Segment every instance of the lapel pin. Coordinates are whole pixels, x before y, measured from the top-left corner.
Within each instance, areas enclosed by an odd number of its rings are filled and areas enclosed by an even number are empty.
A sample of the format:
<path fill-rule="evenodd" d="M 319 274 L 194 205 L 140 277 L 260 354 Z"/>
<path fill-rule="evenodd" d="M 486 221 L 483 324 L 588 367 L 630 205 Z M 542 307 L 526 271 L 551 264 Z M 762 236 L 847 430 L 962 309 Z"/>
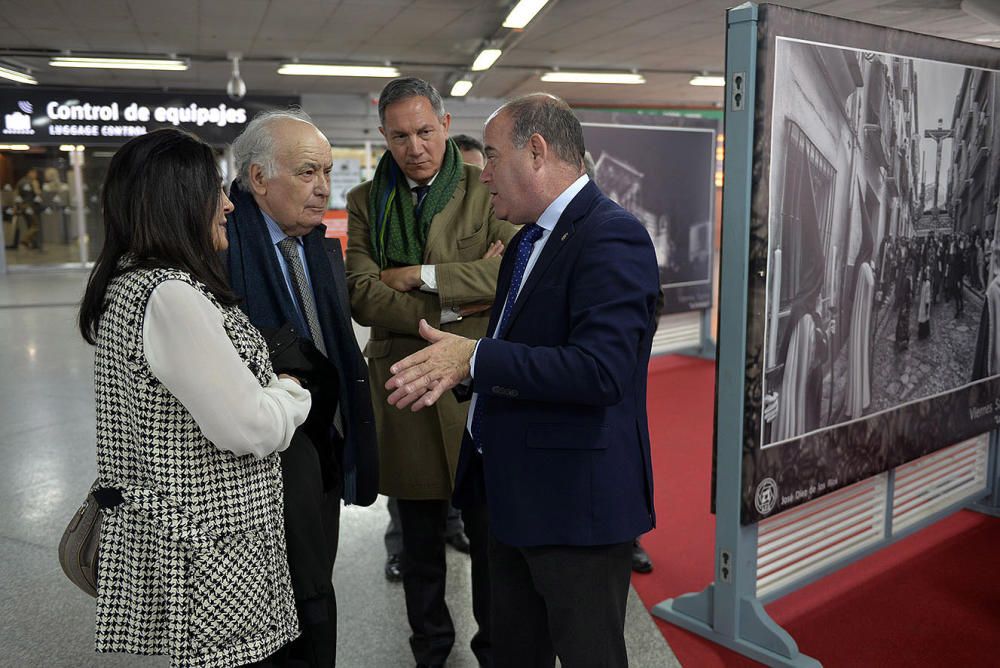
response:
<path fill-rule="evenodd" d="M 565 232 L 561 238 L 561 241 L 565 241 L 568 237 L 569 235 L 568 231 L 566 234 Z"/>

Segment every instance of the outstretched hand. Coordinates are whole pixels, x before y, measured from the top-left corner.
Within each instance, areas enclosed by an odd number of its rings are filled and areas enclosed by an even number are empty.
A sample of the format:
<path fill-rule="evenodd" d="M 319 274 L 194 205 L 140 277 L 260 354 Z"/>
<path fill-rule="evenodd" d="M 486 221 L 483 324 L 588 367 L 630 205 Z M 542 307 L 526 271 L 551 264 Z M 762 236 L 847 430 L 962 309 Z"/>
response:
<path fill-rule="evenodd" d="M 470 376 L 470 361 L 477 341 L 438 330 L 430 326 L 423 318 L 419 325 L 419 334 L 431 344 L 425 348 L 399 361 L 390 368 L 393 375 L 384 387 L 391 392 L 387 403 L 401 409 L 408 407 L 415 412 L 432 405 L 446 392 Z"/>

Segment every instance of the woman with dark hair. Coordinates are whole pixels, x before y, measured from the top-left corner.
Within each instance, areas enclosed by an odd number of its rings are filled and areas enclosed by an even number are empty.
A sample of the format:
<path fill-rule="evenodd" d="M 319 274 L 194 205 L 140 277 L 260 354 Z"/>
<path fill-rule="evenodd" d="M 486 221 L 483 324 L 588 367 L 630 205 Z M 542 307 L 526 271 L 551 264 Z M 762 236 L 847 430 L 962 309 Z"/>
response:
<path fill-rule="evenodd" d="M 218 252 L 227 248 L 226 215 L 233 208 L 222 189 L 211 148 L 193 136 L 176 130 L 160 130 L 127 142 L 112 159 L 103 188 L 103 210 L 106 241 L 89 280 L 79 316 L 81 333 L 96 349 L 98 487 L 104 489 L 96 627 L 96 650 L 171 656 L 172 665 L 224 666 L 257 665 L 299 635 L 287 564 L 282 513 L 282 481 L 277 452 L 287 448 L 295 430 L 309 414 L 310 397 L 294 378 L 274 376 L 265 343 L 239 308 L 224 279 Z"/>

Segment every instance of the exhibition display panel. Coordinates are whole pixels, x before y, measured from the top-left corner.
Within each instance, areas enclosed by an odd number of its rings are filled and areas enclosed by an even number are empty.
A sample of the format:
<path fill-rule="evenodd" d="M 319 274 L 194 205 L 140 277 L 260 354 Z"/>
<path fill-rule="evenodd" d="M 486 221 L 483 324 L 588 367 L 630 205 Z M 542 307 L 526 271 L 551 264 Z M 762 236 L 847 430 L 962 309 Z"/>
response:
<path fill-rule="evenodd" d="M 715 581 L 703 592 L 681 596 L 653 607 L 655 615 L 772 666 L 813 666 L 819 662 L 800 653 L 793 638 L 770 619 L 762 605 L 966 506 L 995 515 L 1000 507 L 997 425 L 1000 412 L 1000 248 L 996 230 L 1000 171 L 1000 50 L 858 23 L 775 6 L 746 3 L 728 12 L 725 164 L 716 394 L 715 463 L 712 504 L 716 515 Z"/>
<path fill-rule="evenodd" d="M 582 109 L 578 113 L 583 128 L 585 143 L 593 161 L 594 180 L 603 192 L 635 216 L 645 228 L 653 241 L 660 273 L 663 301 L 659 311 L 659 325 L 652 347 L 653 354 L 684 353 L 714 359 L 715 349 L 712 322 L 713 309 L 717 180 L 717 138 L 721 138 L 718 119 L 673 113 L 641 113 L 637 110 L 610 111 Z"/>

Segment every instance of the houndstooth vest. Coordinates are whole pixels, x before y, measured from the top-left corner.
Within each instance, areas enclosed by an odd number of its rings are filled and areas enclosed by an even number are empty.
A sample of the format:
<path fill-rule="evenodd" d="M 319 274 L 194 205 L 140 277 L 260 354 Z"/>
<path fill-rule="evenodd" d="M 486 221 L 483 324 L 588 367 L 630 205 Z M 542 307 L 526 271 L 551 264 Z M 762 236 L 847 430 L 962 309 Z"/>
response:
<path fill-rule="evenodd" d="M 174 666 L 234 666 L 261 660 L 297 636 L 298 629 L 288 570 L 283 521 L 282 479 L 277 454 L 262 459 L 223 452 L 206 439 L 188 411 L 154 376 L 144 355 L 142 331 L 147 303 L 153 290 L 165 280 L 180 280 L 197 288 L 222 312 L 225 329 L 238 353 L 263 386 L 273 374 L 265 343 L 238 307 L 222 307 L 206 288 L 185 272 L 162 269 L 133 269 L 115 278 L 109 286 L 99 328 L 95 365 L 97 408 L 97 449 L 99 485 L 121 488 L 125 503 L 105 512 L 101 537 L 96 629 L 96 651 L 170 655 Z"/>

